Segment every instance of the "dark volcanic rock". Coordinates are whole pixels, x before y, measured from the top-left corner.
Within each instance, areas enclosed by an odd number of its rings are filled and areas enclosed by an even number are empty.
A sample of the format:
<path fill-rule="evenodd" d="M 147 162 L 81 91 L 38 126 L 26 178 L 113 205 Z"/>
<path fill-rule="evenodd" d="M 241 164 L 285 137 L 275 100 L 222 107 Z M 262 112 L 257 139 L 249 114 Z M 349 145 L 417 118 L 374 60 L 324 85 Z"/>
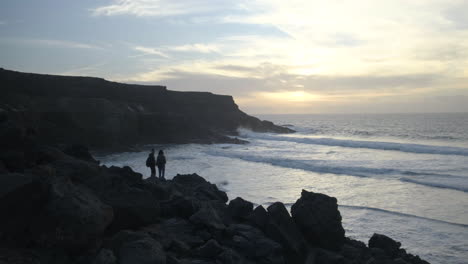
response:
<path fill-rule="evenodd" d="M 344 242 L 344 236 L 345 232 L 341 223 L 341 216 L 338 210 L 337 202 L 336 198 L 327 196 L 323 194 L 319 194 L 302 190 L 301 197 L 291 208 L 291 214 L 301 231 L 309 242 L 313 245 L 329 249 L 339 249 Z"/>
<path fill-rule="evenodd" d="M 223 251 L 223 249 L 216 240 L 212 239 L 211 239 L 203 245 L 197 249 L 197 252 L 200 256 L 210 258 L 214 257 L 218 255 Z"/>
<path fill-rule="evenodd" d="M 89 150 L 85 145 L 75 144 L 74 145 L 70 145 L 64 148 L 63 152 L 66 154 L 76 158 L 79 159 L 90 162 L 94 163 L 98 163 L 98 161 L 94 159 L 90 153 L 89 154 Z"/>
<path fill-rule="evenodd" d="M 256 226 L 262 230 L 264 230 L 268 220 L 268 214 L 266 210 L 265 210 L 263 206 L 259 205 L 260 206 L 257 206 L 249 216 L 248 218 L 250 223 L 251 223 L 255 226 Z"/>
<path fill-rule="evenodd" d="M 166 263 L 166 255 L 160 243 L 144 232 L 137 232 L 125 230 L 116 234 L 112 239 L 107 246 L 111 249 L 118 260 L 118 263 L 125 264 L 123 263 L 134 264 L 159 264 Z"/>
<path fill-rule="evenodd" d="M 217 211 L 209 205 L 205 205 L 194 214 L 190 217 L 190 221 L 193 223 L 197 225 L 220 230 L 225 228 L 225 226 L 223 222 L 221 217 L 219 216 Z"/>
<path fill-rule="evenodd" d="M 305 241 L 303 237 L 284 205 L 283 203 L 277 202 L 271 205 L 267 208 L 268 212 L 268 221 L 265 230 L 266 234 L 274 240 L 281 244 L 291 259 L 294 259 L 294 262 L 297 263 L 301 262 L 304 257 L 306 246 Z"/>
<path fill-rule="evenodd" d="M 267 211 L 260 205 L 253 211 L 253 204 L 238 197 L 226 205 L 227 195 L 212 184 L 196 174 L 176 176 L 173 180 L 162 181 L 155 179 L 143 180 L 141 174 L 135 172 L 129 167 L 118 168 L 101 166 L 90 157 L 85 148 L 67 154 L 54 147 L 28 143 L 16 148 L 24 162 L 21 172 L 10 172 L 7 168 L 0 175 L 0 226 L 0 263 L 27 263 L 78 264 L 85 263 L 102 264 L 143 263 L 226 263 L 252 264 L 313 263 L 355 264 L 360 263 L 399 263 L 426 264 L 428 263 L 400 248 L 400 243 L 382 235 L 374 234 L 369 243 L 369 249 L 364 243 L 344 237 L 335 198 L 303 191 L 301 198 L 293 205 L 291 217 L 283 204 L 278 202 L 269 206 Z"/>
<path fill-rule="evenodd" d="M 93 261 L 92 264 L 117 264 L 117 259 L 112 251 L 108 249 L 102 248 L 104 249 L 101 249 L 96 257 Z"/>
<path fill-rule="evenodd" d="M 372 237 L 370 239 L 368 245 L 369 243 L 369 248 L 377 248 L 381 249 L 388 255 L 393 258 L 397 256 L 399 252 L 401 244 L 400 242 L 395 241 L 392 239 L 384 235 L 374 233 Z"/>
<path fill-rule="evenodd" d="M 37 243 L 42 244 L 77 249 L 91 247 L 104 232 L 113 219 L 113 208 L 101 202 L 95 194 L 85 186 L 72 184 L 66 177 L 53 177 L 48 184 L 48 201 L 45 209 L 41 215 L 33 221 L 33 228 L 37 234 Z"/>
<path fill-rule="evenodd" d="M 45 75 L 24 73 L 0 69 L 0 81 L 2 89 L 2 97 L 0 101 L 1 114 L 0 119 L 5 123 L 11 113 L 19 113 L 30 118 L 33 122 L 37 137 L 43 143 L 63 144 L 80 143 L 93 147 L 110 148 L 124 147 L 133 144 L 162 143 L 184 143 L 188 142 L 205 143 L 225 142 L 234 143 L 246 143 L 238 139 L 226 137 L 225 134 L 236 135 L 238 127 L 244 127 L 261 132 L 289 133 L 294 131 L 284 127 L 277 126 L 267 121 L 261 121 L 240 111 L 231 96 L 216 95 L 206 92 L 183 92 L 169 91 L 163 86 L 148 86 L 110 82 L 97 78 Z M 21 134 L 16 133 L 20 138 Z"/>
<path fill-rule="evenodd" d="M 253 260 L 254 263 L 285 263 L 283 255 L 283 249 L 280 244 L 265 236 L 265 234 L 260 230 L 252 226 L 243 224 L 233 224 L 228 227 L 227 232 L 230 236 L 230 240 L 225 242 L 225 243 L 230 245 L 246 258 Z"/>
<path fill-rule="evenodd" d="M 179 175 L 179 174 L 173 178 L 172 182 L 181 185 L 179 189 L 183 194 L 196 199 L 204 201 L 206 200 L 211 201 L 219 201 L 225 203 L 229 200 L 225 192 L 220 191 L 215 184 L 212 184 L 208 182 L 203 178 L 196 174 Z"/>
<path fill-rule="evenodd" d="M 242 220 L 245 219 L 252 213 L 253 209 L 253 204 L 250 202 L 245 200 L 240 197 L 237 197 L 229 202 L 228 209 L 232 217 Z"/>

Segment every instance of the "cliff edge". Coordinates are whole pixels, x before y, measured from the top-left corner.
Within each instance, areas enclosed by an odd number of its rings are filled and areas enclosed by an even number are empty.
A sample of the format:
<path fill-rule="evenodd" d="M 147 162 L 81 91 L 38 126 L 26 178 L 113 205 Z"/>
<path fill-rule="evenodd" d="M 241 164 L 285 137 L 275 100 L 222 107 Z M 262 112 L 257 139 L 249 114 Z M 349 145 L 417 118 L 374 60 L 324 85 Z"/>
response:
<path fill-rule="evenodd" d="M 217 95 L 206 92 L 180 92 L 167 90 L 166 86 L 151 86 L 117 83 L 98 78 L 62 76 L 25 73 L 0 69 L 0 79 L 1 89 L 0 110 L 11 119 L 19 123 L 32 124 L 28 128 L 40 142 L 52 144 L 80 143 L 95 148 L 104 148 L 126 146 L 137 144 L 166 143 L 202 143 L 237 142 L 225 135 L 236 135 L 239 127 L 247 128 L 257 132 L 289 133 L 294 131 L 248 115 L 240 110 L 231 96 Z"/>

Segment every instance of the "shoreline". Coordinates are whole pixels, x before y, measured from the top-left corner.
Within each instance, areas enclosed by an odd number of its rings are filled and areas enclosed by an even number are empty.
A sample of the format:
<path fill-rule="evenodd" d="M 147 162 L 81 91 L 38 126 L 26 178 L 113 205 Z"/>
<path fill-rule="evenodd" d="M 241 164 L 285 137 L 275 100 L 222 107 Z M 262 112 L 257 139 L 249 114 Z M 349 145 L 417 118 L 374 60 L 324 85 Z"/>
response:
<path fill-rule="evenodd" d="M 2 188 L 0 199 L 0 208 L 13 212 L 0 220 L 1 247 L 0 260 L 32 260 L 44 263 L 272 263 L 428 263 L 402 249 L 399 243 L 383 235 L 374 235 L 368 244 L 345 237 L 336 199 L 323 194 L 303 191 L 300 198 L 292 205 L 290 214 L 282 202 L 276 202 L 265 208 L 261 205 L 254 208 L 253 204 L 238 197 L 228 201 L 227 194 L 196 174 L 175 176 L 172 180 L 143 179 L 142 175 L 129 168 L 99 166 L 85 147 L 68 147 L 66 152 L 49 146 L 41 146 L 36 149 L 34 164 L 22 172 L 9 170 L 1 174 Z"/>

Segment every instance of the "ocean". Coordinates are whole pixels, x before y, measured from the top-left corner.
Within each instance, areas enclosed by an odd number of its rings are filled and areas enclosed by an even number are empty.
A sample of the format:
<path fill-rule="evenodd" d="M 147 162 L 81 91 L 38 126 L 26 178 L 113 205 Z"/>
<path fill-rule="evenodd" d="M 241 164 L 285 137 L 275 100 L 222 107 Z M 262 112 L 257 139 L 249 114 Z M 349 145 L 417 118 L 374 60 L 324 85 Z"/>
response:
<path fill-rule="evenodd" d="M 148 151 L 119 153 L 97 157 L 105 165 L 129 166 L 148 177 L 150 170 L 144 166 L 150 148 L 164 149 L 167 159 L 166 174 L 169 179 L 178 174 L 197 173 L 227 192 L 230 200 L 239 196 L 256 204 L 267 206 L 279 200 L 289 207 L 299 198 L 302 189 L 326 194 L 337 198 L 347 236 L 366 242 L 373 233 L 385 234 L 402 243 L 402 247 L 432 263 L 468 263 L 468 113 L 438 114 L 392 114 L 262 115 L 257 117 L 297 130 L 292 134 L 255 133 L 241 128 L 239 138 L 250 141 L 245 145 L 220 144 L 206 145 L 190 144 L 182 145 L 162 145 L 148 146 Z"/>

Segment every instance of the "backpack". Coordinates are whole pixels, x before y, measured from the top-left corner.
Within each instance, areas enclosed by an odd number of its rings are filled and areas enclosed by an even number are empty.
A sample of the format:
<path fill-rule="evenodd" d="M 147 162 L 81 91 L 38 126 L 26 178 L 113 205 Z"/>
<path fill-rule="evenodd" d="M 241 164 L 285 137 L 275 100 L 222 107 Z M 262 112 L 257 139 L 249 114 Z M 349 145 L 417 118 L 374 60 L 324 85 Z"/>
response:
<path fill-rule="evenodd" d="M 146 161 L 146 166 L 149 167 L 150 167 L 150 157 L 149 155 Z"/>

